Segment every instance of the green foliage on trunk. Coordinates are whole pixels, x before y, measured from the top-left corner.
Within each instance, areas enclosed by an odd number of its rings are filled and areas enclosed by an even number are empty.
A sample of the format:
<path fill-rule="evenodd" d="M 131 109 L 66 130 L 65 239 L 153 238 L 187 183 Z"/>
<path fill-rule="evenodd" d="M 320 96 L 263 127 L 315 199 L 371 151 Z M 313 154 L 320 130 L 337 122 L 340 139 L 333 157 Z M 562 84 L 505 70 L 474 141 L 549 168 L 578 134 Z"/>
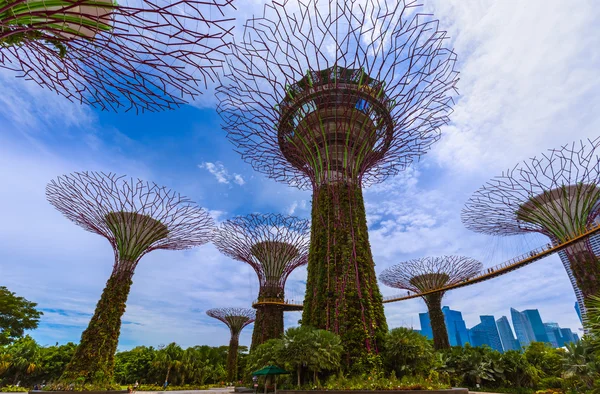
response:
<path fill-rule="evenodd" d="M 279 339 L 283 336 L 284 330 L 284 311 L 282 306 L 276 305 L 262 305 L 257 308 L 256 313 L 256 318 L 253 331 L 251 349 L 254 349 L 268 340 L 273 339 Z"/>
<path fill-rule="evenodd" d="M 444 316 L 442 310 L 441 303 L 443 295 L 443 291 L 442 293 L 436 293 L 428 295 L 424 297 L 427 305 L 430 319 L 434 343 L 434 347 L 436 350 L 449 349 L 450 345 Z"/>
<path fill-rule="evenodd" d="M 228 350 L 227 363 L 227 379 L 230 383 L 237 380 L 238 366 L 238 354 L 239 342 L 238 338 L 231 338 Z"/>
<path fill-rule="evenodd" d="M 320 187 L 315 190 L 313 195 L 311 241 L 309 255 L 307 289 L 304 305 L 302 323 L 312 327 L 329 330 L 341 336 L 346 354 L 343 361 L 345 369 L 368 370 L 380 363 L 375 356 L 387 331 L 387 325 L 384 313 L 381 294 L 378 287 L 369 241 L 362 191 L 356 184 L 338 183 Z"/>
<path fill-rule="evenodd" d="M 102 385 L 112 383 L 115 362 L 114 357 L 118 343 L 121 325 L 121 318 L 125 311 L 126 303 L 132 282 L 130 273 L 116 273 L 110 277 L 98 303 L 94 314 L 87 328 L 82 334 L 81 341 L 71 361 L 68 365 L 61 379 L 67 383 L 74 381 Z"/>

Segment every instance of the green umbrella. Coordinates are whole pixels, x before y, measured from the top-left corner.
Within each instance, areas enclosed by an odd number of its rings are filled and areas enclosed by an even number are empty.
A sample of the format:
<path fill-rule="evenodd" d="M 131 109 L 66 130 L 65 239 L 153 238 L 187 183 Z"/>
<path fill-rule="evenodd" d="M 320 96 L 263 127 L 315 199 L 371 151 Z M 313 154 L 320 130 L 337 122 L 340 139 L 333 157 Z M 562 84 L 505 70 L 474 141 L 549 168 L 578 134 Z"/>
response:
<path fill-rule="evenodd" d="M 290 374 L 290 372 L 284 370 L 279 367 L 271 365 L 257 371 L 254 372 L 251 374 L 255 376 L 262 375 L 266 376 L 271 375 Z M 267 385 L 265 380 L 265 394 L 266 394 L 267 390 Z M 275 394 L 276 392 L 276 383 L 275 381 Z"/>
<path fill-rule="evenodd" d="M 253 372 L 252 375 L 257 375 L 255 376 L 262 375 L 275 375 L 286 374 L 290 374 L 290 372 L 284 370 L 279 367 L 271 365 L 270 365 L 258 371 Z"/>

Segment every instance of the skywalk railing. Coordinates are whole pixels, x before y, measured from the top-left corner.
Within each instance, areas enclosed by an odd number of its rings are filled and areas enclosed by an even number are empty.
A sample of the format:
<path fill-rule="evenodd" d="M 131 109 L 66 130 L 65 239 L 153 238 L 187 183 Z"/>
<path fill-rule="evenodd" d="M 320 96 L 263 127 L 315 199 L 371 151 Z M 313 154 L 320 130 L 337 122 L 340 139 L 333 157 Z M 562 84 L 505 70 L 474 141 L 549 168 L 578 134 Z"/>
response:
<path fill-rule="evenodd" d="M 589 226 L 585 232 L 578 236 L 567 240 L 561 244 L 557 245 L 548 244 L 544 246 L 537 248 L 494 266 L 483 270 L 479 275 L 451 285 L 421 293 L 408 292 L 404 295 L 400 295 L 388 296 L 383 298 L 383 303 L 388 303 L 406 300 L 470 285 L 497 277 L 523 267 L 565 248 L 586 238 L 595 233 L 600 231 L 600 223 Z M 254 307 L 262 305 L 280 305 L 294 309 L 301 309 L 303 305 L 302 301 L 290 299 L 258 299 L 253 302 Z"/>
<path fill-rule="evenodd" d="M 535 249 L 492 267 L 484 269 L 479 275 L 441 288 L 419 293 L 407 292 L 406 295 L 397 295 L 384 297 L 383 303 L 395 302 L 414 298 L 462 287 L 481 282 L 502 275 L 530 264 L 536 261 L 561 250 L 588 237 L 596 232 L 600 231 L 600 223 L 589 225 L 585 232 L 578 236 L 565 240 L 562 244 L 554 245 L 549 244 Z"/>

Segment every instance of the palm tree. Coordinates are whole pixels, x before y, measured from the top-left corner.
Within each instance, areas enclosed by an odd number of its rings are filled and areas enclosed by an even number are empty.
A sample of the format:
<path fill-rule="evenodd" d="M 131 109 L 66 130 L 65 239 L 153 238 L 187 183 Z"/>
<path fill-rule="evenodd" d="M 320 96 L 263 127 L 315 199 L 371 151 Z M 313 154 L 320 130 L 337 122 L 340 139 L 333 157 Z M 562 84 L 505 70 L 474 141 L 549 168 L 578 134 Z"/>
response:
<path fill-rule="evenodd" d="M 314 383 L 318 386 L 318 373 L 324 370 L 332 370 L 339 369 L 343 348 L 340 337 L 333 333 L 325 330 L 313 330 L 310 336 L 312 341 L 313 346 L 308 365 L 309 369 L 313 371 Z"/>
<path fill-rule="evenodd" d="M 182 365 L 182 361 L 184 352 L 180 346 L 173 342 L 165 347 L 162 348 L 157 352 L 155 361 L 154 362 L 155 366 L 166 371 L 165 383 L 169 381 L 169 377 L 172 370 L 179 370 Z"/>
<path fill-rule="evenodd" d="M 39 356 L 39 350 L 40 348 L 36 342 L 28 335 L 14 342 L 9 348 L 8 351 L 10 358 L 10 367 L 14 369 L 14 380 L 13 384 L 17 384 L 19 377 L 25 374 L 29 375 L 37 369 Z"/>
<path fill-rule="evenodd" d="M 572 342 L 565 344 L 567 351 L 564 357 L 564 363 L 565 377 L 574 377 L 584 383 L 588 389 L 592 388 L 596 374 L 599 368 L 595 360 L 594 353 L 591 344 L 584 338 L 577 342 Z"/>

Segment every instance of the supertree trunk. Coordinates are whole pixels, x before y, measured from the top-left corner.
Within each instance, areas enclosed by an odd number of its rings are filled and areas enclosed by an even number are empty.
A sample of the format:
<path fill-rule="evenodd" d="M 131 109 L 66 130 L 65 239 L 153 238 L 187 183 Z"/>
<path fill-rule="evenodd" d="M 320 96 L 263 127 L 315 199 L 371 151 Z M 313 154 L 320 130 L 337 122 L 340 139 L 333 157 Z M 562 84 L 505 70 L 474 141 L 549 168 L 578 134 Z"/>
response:
<path fill-rule="evenodd" d="M 131 288 L 133 271 L 115 269 L 108 281 L 100 299 L 96 307 L 95 312 L 87 328 L 82 334 L 80 343 L 73 357 L 67 366 L 60 380 L 71 382 L 81 377 L 96 383 L 111 383 L 113 378 L 114 358 L 118 343 L 121 325 L 121 319 L 126 307 L 126 302 Z M 95 376 L 90 376 L 91 372 Z"/>
<path fill-rule="evenodd" d="M 443 293 L 436 293 L 428 295 L 424 297 L 428 308 L 434 343 L 434 348 L 437 350 L 446 349 L 450 348 L 446 325 L 441 305 L 443 294 Z"/>
<path fill-rule="evenodd" d="M 239 339 L 236 337 L 232 337 L 230 341 L 229 346 L 227 361 L 227 380 L 230 382 L 235 382 L 237 379 L 237 373 L 238 365 L 237 363 L 238 359 L 238 355 Z"/>
<path fill-rule="evenodd" d="M 381 295 L 377 283 L 369 241 L 362 191 L 358 185 L 346 181 L 317 187 L 313 195 L 311 240 L 309 256 L 307 288 L 302 319 L 303 324 L 314 327 L 333 331 L 341 336 L 346 349 L 346 361 L 348 365 L 353 365 L 365 359 L 366 354 L 377 352 L 381 340 L 387 330 Z"/>
<path fill-rule="evenodd" d="M 284 331 L 284 310 L 282 306 L 278 305 L 260 305 L 256 311 L 256 319 L 253 332 L 251 348 L 253 350 L 259 345 L 271 339 L 278 339 L 282 338 Z"/>
<path fill-rule="evenodd" d="M 283 337 L 284 329 L 284 307 L 274 304 L 263 304 L 258 307 L 256 311 L 256 318 L 254 326 L 251 349 L 255 348 L 259 345 L 271 339 L 279 339 Z M 284 295 L 283 291 L 275 286 L 266 286 L 259 292 L 259 300 L 278 300 L 284 303 Z"/>
<path fill-rule="evenodd" d="M 588 298 L 593 295 L 598 295 L 600 291 L 600 263 L 599 258 L 593 253 L 589 238 L 566 248 L 566 253 L 571 264 L 571 268 L 576 279 L 578 285 L 584 296 L 584 303 L 587 303 Z"/>

